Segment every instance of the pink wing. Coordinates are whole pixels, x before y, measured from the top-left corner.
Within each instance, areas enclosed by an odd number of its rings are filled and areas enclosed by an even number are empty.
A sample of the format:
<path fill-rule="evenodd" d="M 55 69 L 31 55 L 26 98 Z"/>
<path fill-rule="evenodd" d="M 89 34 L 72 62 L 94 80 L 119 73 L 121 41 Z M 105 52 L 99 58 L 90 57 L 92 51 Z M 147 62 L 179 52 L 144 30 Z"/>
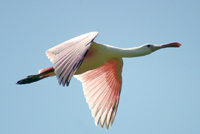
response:
<path fill-rule="evenodd" d="M 75 75 L 75 77 L 81 81 L 83 86 L 84 94 L 86 98 L 86 100 L 92 112 L 92 114 L 95 119 L 95 123 L 97 126 L 99 122 L 102 128 L 103 127 L 105 123 L 106 130 L 110 126 L 108 125 L 112 126 L 117 110 L 118 105 L 119 101 L 121 88 L 122 80 L 121 74 L 122 70 L 123 63 L 122 59 L 112 59 L 108 61 L 105 64 L 98 68 L 91 70 L 79 75 Z"/>
<path fill-rule="evenodd" d="M 74 38 L 58 45 L 48 50 L 47 51 L 46 53 L 47 55 L 54 65 L 53 68 L 56 70 L 54 71 L 59 81 L 59 84 L 62 84 L 64 87 L 66 83 L 67 87 L 68 86 L 72 76 L 73 76 L 78 69 L 82 63 L 84 58 L 88 51 L 94 38 L 98 35 L 98 32 L 92 32 Z"/>

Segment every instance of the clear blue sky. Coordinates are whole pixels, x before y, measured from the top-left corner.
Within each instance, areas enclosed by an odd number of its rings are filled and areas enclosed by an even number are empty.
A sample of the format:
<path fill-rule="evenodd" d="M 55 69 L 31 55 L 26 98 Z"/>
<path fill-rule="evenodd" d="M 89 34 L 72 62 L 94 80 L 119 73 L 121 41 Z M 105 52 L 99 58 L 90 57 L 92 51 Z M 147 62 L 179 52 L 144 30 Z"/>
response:
<path fill-rule="evenodd" d="M 0 103 L 0 134 L 105 134 L 103 133 L 115 134 L 200 134 L 200 59 L 200 43 L 200 7 L 199 9 L 200 2 L 197 0 L 125 0 L 118 1 L 114 0 L 102 0 L 98 1 L 90 0 L 58 0 L 54 1 L 50 0 L 9 0 L 0 2 L 0 51 L 1 62 L 0 66 L 1 74 Z M 14 84 L 20 79 L 28 75 L 37 73 L 39 69 L 52 66 L 45 54 L 46 50 L 62 42 L 71 38 L 91 31 L 97 31 L 101 34 L 95 39 L 98 42 L 104 43 L 123 48 L 134 47 L 147 43 L 162 44 L 176 41 L 181 43 L 183 47 L 176 49 L 164 49 L 147 56 L 143 57 L 128 59 L 124 59 L 123 76 L 123 82 L 121 96 L 117 114 L 114 124 L 108 131 L 95 126 L 91 113 L 85 100 L 80 82 L 73 77 L 69 87 L 65 87 L 59 86 L 55 77 L 43 80 L 33 84 L 21 86 Z"/>

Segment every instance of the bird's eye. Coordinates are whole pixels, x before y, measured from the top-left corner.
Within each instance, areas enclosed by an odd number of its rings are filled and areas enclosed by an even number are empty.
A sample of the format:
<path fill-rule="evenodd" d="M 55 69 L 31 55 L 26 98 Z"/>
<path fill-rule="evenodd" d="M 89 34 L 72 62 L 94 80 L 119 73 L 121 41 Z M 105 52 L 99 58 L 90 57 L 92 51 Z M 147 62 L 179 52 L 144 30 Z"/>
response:
<path fill-rule="evenodd" d="M 150 47 L 152 45 L 147 45 L 147 47 Z"/>

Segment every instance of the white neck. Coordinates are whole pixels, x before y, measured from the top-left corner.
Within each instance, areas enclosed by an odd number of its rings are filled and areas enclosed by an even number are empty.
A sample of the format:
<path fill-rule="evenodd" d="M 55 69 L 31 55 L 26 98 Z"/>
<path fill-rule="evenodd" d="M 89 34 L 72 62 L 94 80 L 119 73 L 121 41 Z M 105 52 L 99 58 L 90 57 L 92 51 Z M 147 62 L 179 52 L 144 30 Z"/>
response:
<path fill-rule="evenodd" d="M 151 53 L 151 51 L 147 48 L 142 46 L 140 47 L 129 48 L 125 48 L 121 49 L 123 48 L 118 48 L 110 46 L 108 46 L 108 49 L 110 49 L 110 55 L 112 55 L 112 57 L 120 58 L 127 57 L 127 58 L 130 57 L 134 57 L 143 56 Z"/>

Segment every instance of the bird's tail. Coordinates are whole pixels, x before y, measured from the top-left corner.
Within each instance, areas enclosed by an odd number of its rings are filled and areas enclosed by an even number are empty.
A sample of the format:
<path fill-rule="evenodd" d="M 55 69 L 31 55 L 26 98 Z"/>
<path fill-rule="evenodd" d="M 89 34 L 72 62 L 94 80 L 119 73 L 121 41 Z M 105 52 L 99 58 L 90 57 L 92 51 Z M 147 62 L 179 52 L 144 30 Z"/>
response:
<path fill-rule="evenodd" d="M 54 68 L 52 67 L 48 67 L 50 68 L 47 68 L 39 70 L 39 73 L 35 75 L 30 75 L 25 78 L 18 81 L 17 84 L 27 84 L 38 81 L 42 79 L 46 78 L 50 76 L 54 76 L 55 75 L 54 70 Z"/>

